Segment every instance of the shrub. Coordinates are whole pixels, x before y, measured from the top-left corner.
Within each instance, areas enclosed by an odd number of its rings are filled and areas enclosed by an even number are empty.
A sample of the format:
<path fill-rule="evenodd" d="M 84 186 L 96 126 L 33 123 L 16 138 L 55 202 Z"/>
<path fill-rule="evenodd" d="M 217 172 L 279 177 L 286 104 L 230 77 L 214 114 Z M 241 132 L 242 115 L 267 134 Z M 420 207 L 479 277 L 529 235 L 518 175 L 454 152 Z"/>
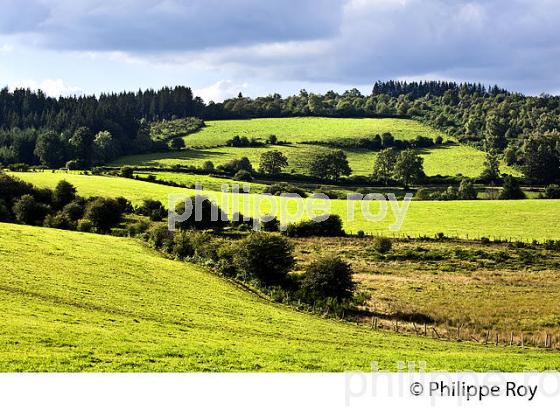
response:
<path fill-rule="evenodd" d="M 361 238 L 365 237 L 365 232 L 363 230 L 359 230 L 357 233 L 357 237 Z"/>
<path fill-rule="evenodd" d="M 390 238 L 384 237 L 376 237 L 374 240 L 373 244 L 373 248 L 378 252 L 382 254 L 384 254 L 388 252 L 392 249 L 392 241 Z"/>
<path fill-rule="evenodd" d="M 352 270 L 349 264 L 338 257 L 323 257 L 312 263 L 306 270 L 302 280 L 302 290 L 305 296 L 309 300 L 314 300 L 328 298 L 333 298 L 339 301 L 351 298 L 356 285 L 352 280 Z"/>
<path fill-rule="evenodd" d="M 71 160 L 66 162 L 65 168 L 69 170 L 82 170 L 86 168 L 86 167 L 84 162 L 80 160 Z"/>
<path fill-rule="evenodd" d="M 190 232 L 180 231 L 173 234 L 172 247 L 172 252 L 175 257 L 181 260 L 193 256 L 195 252 L 195 250 L 190 237 Z"/>
<path fill-rule="evenodd" d="M 267 217 L 263 219 L 261 219 L 260 224 L 262 230 L 266 232 L 278 232 L 280 228 L 280 224 L 279 220 L 275 217 L 269 218 L 271 217 Z"/>
<path fill-rule="evenodd" d="M 121 220 L 122 216 L 122 211 L 120 205 L 116 200 L 107 198 L 95 198 L 92 202 L 88 203 L 86 208 L 85 217 L 90 220 L 93 226 L 98 232 L 103 233 L 109 232 L 111 228 L 115 227 Z"/>
<path fill-rule="evenodd" d="M 208 172 L 213 172 L 215 169 L 214 163 L 211 161 L 205 161 L 202 166 L 201 169 Z"/>
<path fill-rule="evenodd" d="M 166 224 L 161 223 L 157 223 L 151 225 L 144 234 L 145 239 L 150 245 L 156 249 L 161 249 L 165 251 L 171 251 L 173 244 L 173 239 L 174 235 L 168 228 Z"/>
<path fill-rule="evenodd" d="M 122 214 L 123 213 L 133 213 L 134 209 L 130 201 L 126 198 L 121 196 L 121 197 L 114 198 Z"/>
<path fill-rule="evenodd" d="M 76 188 L 70 183 L 65 180 L 59 181 L 54 190 L 52 196 L 53 204 L 59 209 L 60 209 L 75 199 L 76 195 Z"/>
<path fill-rule="evenodd" d="M 71 221 L 76 221 L 83 217 L 85 210 L 85 201 L 79 197 L 66 205 L 65 205 L 62 211 Z"/>
<path fill-rule="evenodd" d="M 219 248 L 216 243 L 216 238 L 211 235 L 210 233 L 202 231 L 190 231 L 189 233 L 191 242 L 194 250 L 194 256 L 201 259 L 205 260 L 218 261 L 218 250 Z"/>
<path fill-rule="evenodd" d="M 140 215 L 148 216 L 152 221 L 160 221 L 167 215 L 167 211 L 159 200 L 145 199 L 140 207 L 136 208 L 136 213 Z"/>
<path fill-rule="evenodd" d="M 93 228 L 93 226 L 92 222 L 88 219 L 79 219 L 77 223 L 77 230 L 81 232 L 92 232 Z"/>
<path fill-rule="evenodd" d="M 30 225 L 42 225 L 43 221 L 48 213 L 49 209 L 47 206 L 39 202 L 31 195 L 24 195 L 14 203 L 12 210 L 17 222 Z"/>
<path fill-rule="evenodd" d="M 32 185 L 21 180 L 21 179 L 2 173 L 0 173 L 0 199 L 3 199 L 8 207 L 12 205 L 15 199 L 27 194 L 34 194 L 34 189 Z"/>
<path fill-rule="evenodd" d="M 238 212 L 235 212 L 232 217 L 231 224 L 235 227 L 239 227 L 243 225 L 252 226 L 254 226 L 255 222 L 254 218 L 245 216 Z"/>
<path fill-rule="evenodd" d="M 58 213 L 53 215 L 54 214 L 47 215 L 44 221 L 43 226 L 47 227 L 66 230 L 74 230 L 75 226 L 72 220 L 63 212 Z"/>
<path fill-rule="evenodd" d="M 429 200 L 431 199 L 431 195 L 430 190 L 429 190 L 425 188 L 420 188 L 416 191 L 415 195 L 415 199 L 420 200 Z"/>
<path fill-rule="evenodd" d="M 458 191 L 458 199 L 465 200 L 476 200 L 477 198 L 477 193 L 473 183 L 472 180 L 468 179 L 469 178 L 465 178 L 461 180 Z"/>
<path fill-rule="evenodd" d="M 239 181 L 248 182 L 252 182 L 253 180 L 251 173 L 245 170 L 238 170 L 233 177 L 234 180 Z"/>
<path fill-rule="evenodd" d="M 545 187 L 544 197 L 547 199 L 560 199 L 560 186 L 556 184 L 552 184 Z"/>
<path fill-rule="evenodd" d="M 172 150 L 179 150 L 186 147 L 184 140 L 182 139 L 184 138 L 178 137 L 171 139 L 168 144 L 169 148 Z"/>
<path fill-rule="evenodd" d="M 499 199 L 508 200 L 525 199 L 526 197 L 525 193 L 521 189 L 519 183 L 516 178 L 509 175 L 504 177 L 504 181 L 502 190 L 499 195 Z"/>
<path fill-rule="evenodd" d="M 227 173 L 232 174 L 232 175 L 241 170 L 244 170 L 250 173 L 254 173 L 254 170 L 251 163 L 247 157 L 243 157 L 241 158 L 232 160 L 224 164 L 219 166 L 218 169 L 220 169 Z"/>
<path fill-rule="evenodd" d="M 307 196 L 306 192 L 294 185 L 284 182 L 280 182 L 282 183 L 273 184 L 267 187 L 264 191 L 264 193 L 268 193 L 272 195 L 278 195 L 290 193 L 291 194 L 296 194 L 304 198 Z"/>
<path fill-rule="evenodd" d="M 145 233 L 150 226 L 146 221 L 138 221 L 127 225 L 127 229 L 128 235 L 132 237 Z"/>
<path fill-rule="evenodd" d="M 132 178 L 133 176 L 133 170 L 131 167 L 125 166 L 120 169 L 120 175 L 123 177 L 128 178 Z"/>
<path fill-rule="evenodd" d="M 337 215 L 329 215 L 327 219 L 323 221 L 301 221 L 297 223 L 288 224 L 286 232 L 286 235 L 290 237 L 305 237 L 316 236 L 329 237 L 344 236 L 345 233 L 342 227 L 342 219 Z"/>
<path fill-rule="evenodd" d="M 0 222 L 6 222 L 11 221 L 12 217 L 11 213 L 6 204 L 4 200 L 0 199 Z"/>
<path fill-rule="evenodd" d="M 207 197 L 198 195 L 200 196 L 191 197 L 190 200 L 193 207 L 191 214 L 186 220 L 178 224 L 179 228 L 184 230 L 189 229 L 222 229 L 229 221 L 227 215 L 216 204 Z M 176 209 L 176 214 L 183 214 L 185 211 L 185 202 L 183 201 L 177 204 Z"/>
<path fill-rule="evenodd" d="M 217 262 L 215 268 L 219 273 L 225 276 L 232 277 L 237 276 L 238 268 L 235 259 L 236 255 L 238 251 L 238 246 L 236 242 L 230 241 L 223 241 L 217 249 Z"/>
<path fill-rule="evenodd" d="M 295 261 L 292 252 L 292 247 L 287 239 L 275 234 L 260 232 L 253 232 L 239 243 L 239 249 L 235 259 L 237 266 L 250 278 L 255 279 L 265 286 L 274 285 L 279 285 L 284 283 L 288 273 L 294 265 Z"/>

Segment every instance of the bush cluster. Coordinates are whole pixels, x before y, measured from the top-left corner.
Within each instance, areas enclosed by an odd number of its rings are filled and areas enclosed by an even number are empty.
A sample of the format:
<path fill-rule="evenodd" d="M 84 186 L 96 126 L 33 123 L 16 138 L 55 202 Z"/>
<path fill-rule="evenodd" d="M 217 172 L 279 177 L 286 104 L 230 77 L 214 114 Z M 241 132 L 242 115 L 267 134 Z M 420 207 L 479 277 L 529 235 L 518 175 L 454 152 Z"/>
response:
<path fill-rule="evenodd" d="M 343 230 L 341 216 L 330 214 L 325 220 L 316 222 L 314 221 L 302 221 L 295 223 L 288 224 L 285 234 L 290 237 L 310 237 L 312 236 L 329 237 L 345 236 L 345 231 Z"/>
<path fill-rule="evenodd" d="M 58 183 L 54 190 L 36 187 L 17 178 L 4 174 L 0 174 L 0 220 L 4 222 L 11 222 L 69 230 L 94 231 L 101 233 L 108 232 L 120 223 L 124 214 L 132 212 L 132 207 L 126 199 L 121 197 L 116 199 L 97 197 L 85 199 L 77 196 L 75 187 L 63 179 Z"/>

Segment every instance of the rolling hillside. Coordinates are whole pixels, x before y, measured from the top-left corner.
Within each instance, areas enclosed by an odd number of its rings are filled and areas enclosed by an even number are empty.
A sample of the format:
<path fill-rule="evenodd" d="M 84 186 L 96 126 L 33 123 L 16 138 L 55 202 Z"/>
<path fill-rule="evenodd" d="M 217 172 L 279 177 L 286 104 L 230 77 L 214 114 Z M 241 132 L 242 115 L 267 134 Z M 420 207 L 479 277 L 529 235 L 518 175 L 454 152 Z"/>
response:
<path fill-rule="evenodd" d="M 392 232 L 388 228 L 395 220 L 390 210 L 386 219 L 380 222 L 365 221 L 360 210 L 361 202 L 350 203 L 345 200 L 331 200 L 332 212 L 341 216 L 348 231 L 355 234 L 359 229 L 372 234 L 423 236 L 432 236 L 441 232 L 449 236 L 477 238 L 486 237 L 529 241 L 533 240 L 560 239 L 560 221 L 557 216 L 560 212 L 560 200 L 470 201 L 412 201 L 404 223 L 399 232 Z M 159 199 L 166 205 L 168 193 L 181 193 L 193 196 L 194 190 L 178 188 L 124 178 L 100 176 L 89 176 L 73 174 L 45 172 L 14 173 L 18 177 L 41 187 L 54 187 L 60 180 L 65 179 L 76 186 L 80 195 L 87 196 L 124 196 L 136 204 L 141 203 L 142 199 Z M 226 197 L 228 205 L 232 203 L 231 194 L 209 191 L 208 195 L 215 198 Z M 346 217 L 348 208 L 354 210 L 355 217 L 352 221 Z M 375 202 L 369 205 L 369 210 L 375 214 L 379 205 Z M 270 212 L 269 207 L 263 206 L 260 215 Z M 249 195 L 249 205 L 253 203 L 255 196 Z"/>
<path fill-rule="evenodd" d="M 111 164 L 115 166 L 130 165 L 155 167 L 160 166 L 185 165 L 200 166 L 206 161 L 212 161 L 216 166 L 245 155 L 250 159 L 254 167 L 258 167 L 260 155 L 264 152 L 273 149 L 282 151 L 288 157 L 289 165 L 285 171 L 305 174 L 310 156 L 320 150 L 329 149 L 323 146 L 305 144 L 301 142 L 326 141 L 342 138 L 368 137 L 389 132 L 398 140 L 411 140 L 419 135 L 432 138 L 441 136 L 446 140 L 453 140 L 444 134 L 417 121 L 403 119 L 337 118 L 298 117 L 296 118 L 272 118 L 241 120 L 208 121 L 205 128 L 184 138 L 188 149 L 180 151 L 127 156 L 118 159 Z M 469 177 L 478 177 L 482 171 L 485 156 L 483 152 L 469 146 L 457 145 L 443 145 L 419 151 L 423 157 L 426 174 L 430 176 L 437 175 L 455 176 L 459 174 Z M 362 149 L 345 150 L 354 175 L 371 175 L 377 152 Z M 272 133 L 280 140 L 291 144 L 260 147 L 236 148 L 224 146 L 227 141 L 236 135 L 265 140 Z M 504 165 L 501 171 L 519 175 L 516 171 Z"/>
<path fill-rule="evenodd" d="M 540 370 L 560 368 L 560 356 L 544 351 L 484 346 L 475 344 L 446 342 L 376 331 L 354 325 L 322 319 L 273 304 L 195 266 L 165 259 L 135 240 L 7 224 L 0 224 L 0 304 L 2 311 L 0 339 L 0 371 L 320 371 L 369 370 L 371 361 L 378 361 L 382 369 L 393 369 L 397 361 L 425 361 L 430 370 Z"/>

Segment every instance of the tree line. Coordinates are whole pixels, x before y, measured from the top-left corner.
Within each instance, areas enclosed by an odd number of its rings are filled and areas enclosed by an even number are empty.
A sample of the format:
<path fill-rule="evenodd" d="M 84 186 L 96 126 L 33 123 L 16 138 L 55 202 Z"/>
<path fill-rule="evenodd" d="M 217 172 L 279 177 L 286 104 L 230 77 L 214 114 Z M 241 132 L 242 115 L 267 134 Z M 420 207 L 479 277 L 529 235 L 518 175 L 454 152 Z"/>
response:
<path fill-rule="evenodd" d="M 4 164 L 22 163 L 47 165 L 46 161 L 35 153 L 37 140 L 44 132 L 54 132 L 63 143 L 68 143 L 78 129 L 85 127 L 94 138 L 101 132 L 107 131 L 113 140 L 114 149 L 107 149 L 112 156 L 162 149 L 160 145 L 152 145 L 141 124 L 158 120 L 193 116 L 205 119 L 220 119 L 303 116 L 415 118 L 455 137 L 462 142 L 489 151 L 495 150 L 508 164 L 522 169 L 528 179 L 536 183 L 548 183 L 560 179 L 560 97 L 547 95 L 535 97 L 509 92 L 496 86 L 489 87 L 479 84 L 435 81 L 415 82 L 388 81 L 375 83 L 369 95 L 363 95 L 357 88 L 340 93 L 332 91 L 322 94 L 316 94 L 301 90 L 299 94 L 284 98 L 277 94 L 252 99 L 242 95 L 217 103 L 211 101 L 206 104 L 187 87 L 164 88 L 158 91 L 150 90 L 133 93 L 103 94 L 99 97 L 89 96 L 52 98 L 29 90 L 0 90 L 0 162 Z M 79 158 L 71 147 L 55 149 L 59 164 L 68 160 L 88 161 L 88 158 Z"/>

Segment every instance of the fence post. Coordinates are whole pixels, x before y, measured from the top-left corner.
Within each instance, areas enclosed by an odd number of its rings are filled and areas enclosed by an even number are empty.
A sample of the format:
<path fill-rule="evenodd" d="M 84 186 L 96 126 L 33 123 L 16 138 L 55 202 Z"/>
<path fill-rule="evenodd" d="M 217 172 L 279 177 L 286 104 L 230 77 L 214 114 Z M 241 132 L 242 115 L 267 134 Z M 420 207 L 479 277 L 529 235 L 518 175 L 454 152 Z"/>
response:
<path fill-rule="evenodd" d="M 514 333 L 512 330 L 510 336 L 510 341 L 509 345 L 511 346 L 513 345 Z"/>

